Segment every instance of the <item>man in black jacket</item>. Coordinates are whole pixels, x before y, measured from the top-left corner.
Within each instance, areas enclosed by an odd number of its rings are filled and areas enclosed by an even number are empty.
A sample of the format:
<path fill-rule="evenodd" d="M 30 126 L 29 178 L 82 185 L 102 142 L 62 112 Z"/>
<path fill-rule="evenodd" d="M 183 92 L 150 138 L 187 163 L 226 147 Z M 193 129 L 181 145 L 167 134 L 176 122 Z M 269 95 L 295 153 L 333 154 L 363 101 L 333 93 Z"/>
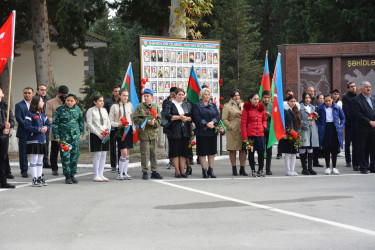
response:
<path fill-rule="evenodd" d="M 352 119 L 354 115 L 353 114 L 353 100 L 356 96 L 356 83 L 352 82 L 347 84 L 348 92 L 344 95 L 342 100 L 343 106 L 343 111 L 345 115 L 346 119 L 345 128 L 345 149 L 346 167 L 353 167 L 353 171 L 358 171 L 358 167 L 356 141 L 355 131 L 356 131 L 355 123 L 355 119 Z M 350 146 L 352 143 L 352 155 L 351 157 Z"/>
<path fill-rule="evenodd" d="M 362 84 L 362 93 L 357 96 L 353 99 L 353 109 L 355 116 L 357 119 L 356 127 L 357 147 L 357 154 L 359 165 L 360 172 L 367 175 L 369 171 L 369 166 L 366 155 L 366 151 L 369 150 L 370 156 L 370 162 L 374 164 L 375 156 L 375 110 L 374 112 L 375 105 L 375 101 L 371 94 L 371 84 L 365 80 Z M 373 174 L 375 172 L 374 166 L 370 170 Z"/>
<path fill-rule="evenodd" d="M 121 154 L 119 149 L 118 149 L 116 154 L 116 150 L 117 146 L 116 140 L 114 136 L 110 136 L 110 157 L 111 167 L 111 171 L 116 171 L 117 164 L 120 156 Z M 111 107 L 114 103 L 118 103 L 119 97 L 120 86 L 116 85 L 115 84 L 112 88 L 112 97 L 108 99 L 107 98 L 104 103 L 104 107 L 107 111 L 109 115 Z M 117 128 L 112 128 L 111 130 L 111 134 L 114 135 L 117 133 Z"/>

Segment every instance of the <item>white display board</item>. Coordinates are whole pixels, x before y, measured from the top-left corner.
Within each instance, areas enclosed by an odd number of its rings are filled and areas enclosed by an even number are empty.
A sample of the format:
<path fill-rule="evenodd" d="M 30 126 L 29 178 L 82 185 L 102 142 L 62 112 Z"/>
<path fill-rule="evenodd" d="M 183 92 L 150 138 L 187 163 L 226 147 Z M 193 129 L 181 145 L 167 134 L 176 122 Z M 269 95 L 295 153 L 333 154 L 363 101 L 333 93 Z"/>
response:
<path fill-rule="evenodd" d="M 220 74 L 220 42 L 209 40 L 192 40 L 145 36 L 140 36 L 139 40 L 140 44 L 140 52 L 141 78 L 149 78 L 144 88 L 149 88 L 153 90 L 154 94 L 154 102 L 159 104 L 160 108 L 162 103 L 169 95 L 169 91 L 171 87 L 178 87 L 187 90 L 189 76 L 192 65 L 195 68 L 200 85 L 206 84 L 211 92 L 213 102 L 219 107 L 220 103 L 220 88 L 219 84 Z"/>

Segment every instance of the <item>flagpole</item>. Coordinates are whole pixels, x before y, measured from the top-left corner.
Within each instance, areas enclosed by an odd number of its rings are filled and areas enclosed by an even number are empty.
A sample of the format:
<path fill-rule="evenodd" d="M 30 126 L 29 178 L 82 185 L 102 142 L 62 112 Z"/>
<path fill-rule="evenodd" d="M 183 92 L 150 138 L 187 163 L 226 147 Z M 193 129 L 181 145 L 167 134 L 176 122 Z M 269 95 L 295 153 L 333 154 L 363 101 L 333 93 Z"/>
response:
<path fill-rule="evenodd" d="M 6 122 L 9 123 L 9 118 L 10 108 L 11 92 L 12 76 L 13 62 L 13 58 L 10 63 L 10 68 L 9 81 L 9 85 L 8 100 L 7 114 L 7 118 Z"/>

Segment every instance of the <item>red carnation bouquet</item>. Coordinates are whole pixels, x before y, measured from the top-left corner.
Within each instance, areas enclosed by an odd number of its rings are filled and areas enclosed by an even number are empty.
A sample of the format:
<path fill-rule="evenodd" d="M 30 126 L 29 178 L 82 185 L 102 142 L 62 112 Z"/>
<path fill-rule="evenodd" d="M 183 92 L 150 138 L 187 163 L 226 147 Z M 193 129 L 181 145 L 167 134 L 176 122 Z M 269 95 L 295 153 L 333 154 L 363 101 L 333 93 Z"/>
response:
<path fill-rule="evenodd" d="M 72 145 L 66 142 L 67 141 L 60 140 L 60 147 L 64 156 L 68 155 L 70 152 L 72 148 Z"/>
<path fill-rule="evenodd" d="M 245 146 L 244 144 L 246 150 L 251 150 L 251 152 L 253 152 L 254 144 L 254 140 L 249 139 L 245 142 Z"/>
<path fill-rule="evenodd" d="M 153 109 L 151 108 L 149 109 L 152 115 L 155 119 L 157 119 L 157 115 L 158 116 L 156 111 Z"/>
<path fill-rule="evenodd" d="M 297 132 L 293 128 L 288 129 L 287 131 L 287 135 L 286 135 L 288 140 L 292 143 L 295 149 L 295 150 L 299 151 L 298 150 L 301 145 L 303 141 L 302 140 L 302 135 L 301 131 Z"/>
<path fill-rule="evenodd" d="M 320 117 L 319 116 L 317 112 L 313 112 L 311 113 L 310 113 L 308 118 L 310 121 L 315 120 L 316 120 Z"/>

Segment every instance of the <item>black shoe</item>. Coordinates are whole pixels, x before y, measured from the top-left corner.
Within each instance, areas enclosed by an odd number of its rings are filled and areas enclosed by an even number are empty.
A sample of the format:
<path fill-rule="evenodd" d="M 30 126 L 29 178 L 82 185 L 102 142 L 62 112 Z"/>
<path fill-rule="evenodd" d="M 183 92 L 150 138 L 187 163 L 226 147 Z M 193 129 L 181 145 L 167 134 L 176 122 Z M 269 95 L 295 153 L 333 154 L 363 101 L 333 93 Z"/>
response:
<path fill-rule="evenodd" d="M 116 172 L 116 167 L 111 167 L 111 172 Z"/>
<path fill-rule="evenodd" d="M 307 169 L 303 169 L 301 173 L 304 175 L 310 175 L 310 173 Z"/>
<path fill-rule="evenodd" d="M 249 176 L 248 175 L 245 170 L 245 167 L 243 166 L 240 167 L 239 175 L 245 176 Z"/>
<path fill-rule="evenodd" d="M 147 172 L 143 172 L 142 177 L 143 180 L 148 180 L 148 173 Z"/>
<path fill-rule="evenodd" d="M 215 174 L 214 176 L 213 168 L 209 167 L 207 173 L 208 176 L 212 178 L 216 178 Z"/>
<path fill-rule="evenodd" d="M 43 186 L 47 186 L 47 184 L 45 180 L 46 179 L 44 179 L 40 177 L 39 176 L 38 180 L 42 185 Z"/>
<path fill-rule="evenodd" d="M 359 167 L 358 166 L 354 166 L 353 164 L 353 171 L 359 171 Z"/>
<path fill-rule="evenodd" d="M 4 183 L 6 184 L 1 184 L 0 188 L 13 189 L 15 188 L 15 186 L 8 183 Z"/>
<path fill-rule="evenodd" d="M 65 180 L 65 183 L 68 184 L 72 184 L 73 182 L 70 177 L 67 176 Z"/>
<path fill-rule="evenodd" d="M 257 177 L 257 174 L 255 170 L 252 170 L 252 174 L 251 172 L 252 177 Z"/>
<path fill-rule="evenodd" d="M 71 176 L 71 179 L 74 184 L 78 184 L 79 181 L 73 176 Z"/>
<path fill-rule="evenodd" d="M 266 170 L 266 175 L 272 175 L 272 172 L 270 170 Z"/>
<path fill-rule="evenodd" d="M 232 175 L 234 176 L 238 176 L 237 167 L 236 166 L 232 166 Z"/>
<path fill-rule="evenodd" d="M 314 167 L 322 167 L 324 166 L 319 163 L 317 163 L 312 166 Z"/>
<path fill-rule="evenodd" d="M 359 173 L 363 174 L 367 174 L 370 172 L 366 169 L 363 169 L 359 171 L 361 172 Z"/>
<path fill-rule="evenodd" d="M 185 174 L 187 175 L 191 175 L 192 173 L 192 167 L 190 166 L 191 167 L 187 167 Z"/>
<path fill-rule="evenodd" d="M 282 158 L 282 154 L 277 154 L 276 159 L 281 159 Z"/>
<path fill-rule="evenodd" d="M 257 175 L 259 177 L 265 177 L 263 170 L 258 170 Z"/>
<path fill-rule="evenodd" d="M 163 179 L 163 177 L 157 172 L 155 171 L 151 173 L 151 179 Z"/>
<path fill-rule="evenodd" d="M 350 163 L 346 163 L 346 167 L 351 168 L 352 166 L 352 164 Z"/>
<path fill-rule="evenodd" d="M 11 173 L 7 173 L 6 176 L 7 179 L 14 179 L 14 177 Z"/>
<path fill-rule="evenodd" d="M 202 168 L 202 177 L 204 178 L 208 178 L 207 171 L 207 170 Z"/>
<path fill-rule="evenodd" d="M 370 173 L 375 173 L 375 169 L 370 169 Z"/>
<path fill-rule="evenodd" d="M 29 177 L 27 172 L 21 172 L 22 179 L 23 178 L 28 178 Z"/>
<path fill-rule="evenodd" d="M 175 174 L 175 178 L 181 178 L 182 177 L 181 174 Z"/>
<path fill-rule="evenodd" d="M 187 174 L 181 174 L 181 177 L 184 178 L 188 178 Z"/>
<path fill-rule="evenodd" d="M 317 175 L 317 172 L 315 171 L 311 168 L 309 168 L 308 171 L 310 174 L 311 175 Z"/>
<path fill-rule="evenodd" d="M 52 175 L 57 176 L 58 175 L 58 171 L 57 170 L 53 170 L 52 173 Z"/>

